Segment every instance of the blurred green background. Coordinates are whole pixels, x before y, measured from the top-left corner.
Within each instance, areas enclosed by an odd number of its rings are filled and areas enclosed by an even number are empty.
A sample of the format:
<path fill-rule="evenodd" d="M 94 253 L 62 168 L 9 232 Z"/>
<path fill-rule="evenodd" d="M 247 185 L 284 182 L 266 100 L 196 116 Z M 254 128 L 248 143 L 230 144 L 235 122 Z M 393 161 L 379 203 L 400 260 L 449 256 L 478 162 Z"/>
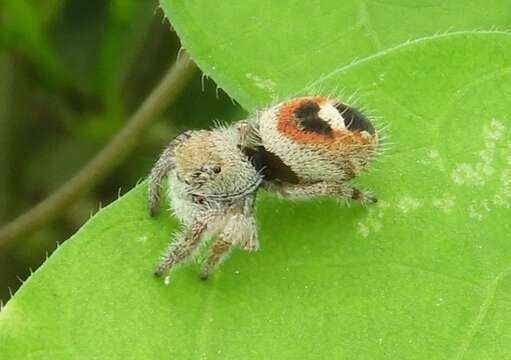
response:
<path fill-rule="evenodd" d="M 122 128 L 130 114 L 136 109 L 177 57 L 180 45 L 177 35 L 170 31 L 156 0 L 137 1 L 133 0 L 92 1 L 78 0 L 3 0 L 0 5 L 0 225 L 4 225 L 29 209 L 55 191 L 101 149 Z M 115 168 L 86 195 L 81 197 L 54 221 L 27 236 L 18 239 L 9 246 L 0 249 L 0 299 L 6 302 L 32 270 L 36 269 L 57 246 L 71 235 L 100 207 L 116 199 L 120 190 L 124 193 L 145 177 L 162 147 L 177 133 L 185 129 L 210 126 L 215 119 L 230 120 L 242 117 L 243 111 L 210 81 L 197 73 L 175 103 L 147 131 L 127 160 Z"/>

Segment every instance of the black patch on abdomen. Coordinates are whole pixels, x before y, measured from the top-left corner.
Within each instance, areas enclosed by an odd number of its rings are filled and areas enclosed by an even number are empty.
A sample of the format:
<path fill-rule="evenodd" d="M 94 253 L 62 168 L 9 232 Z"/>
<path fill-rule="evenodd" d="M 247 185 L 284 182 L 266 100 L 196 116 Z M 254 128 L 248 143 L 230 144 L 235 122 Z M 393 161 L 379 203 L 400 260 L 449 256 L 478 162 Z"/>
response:
<path fill-rule="evenodd" d="M 335 107 L 339 112 L 343 118 L 345 122 L 346 128 L 351 131 L 366 131 L 373 136 L 375 134 L 375 130 L 373 126 L 369 120 L 362 113 L 355 109 L 347 105 L 340 103 L 336 103 Z"/>
<path fill-rule="evenodd" d="M 296 184 L 300 181 L 295 172 L 286 164 L 282 160 L 282 159 L 275 154 L 267 150 L 262 146 L 258 146 L 254 148 L 243 148 L 242 151 L 250 160 L 257 171 L 263 175 L 265 180 L 278 180 L 285 182 Z"/>
<path fill-rule="evenodd" d="M 320 108 L 318 104 L 312 101 L 304 101 L 301 105 L 294 110 L 293 115 L 296 122 L 299 128 L 305 131 L 318 133 L 329 136 L 333 136 L 333 132 L 331 126 L 324 120 L 320 118 L 318 114 L 320 110 Z"/>

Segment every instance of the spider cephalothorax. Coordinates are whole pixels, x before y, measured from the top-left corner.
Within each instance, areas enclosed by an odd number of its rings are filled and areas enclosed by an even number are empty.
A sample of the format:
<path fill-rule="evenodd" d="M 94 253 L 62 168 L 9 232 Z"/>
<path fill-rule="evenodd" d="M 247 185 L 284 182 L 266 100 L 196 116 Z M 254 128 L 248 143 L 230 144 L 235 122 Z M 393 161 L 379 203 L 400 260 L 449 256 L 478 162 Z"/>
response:
<path fill-rule="evenodd" d="M 159 194 L 160 186 L 164 178 L 168 177 L 168 196 L 172 210 L 176 216 L 186 227 L 183 232 L 178 234 L 163 257 L 155 273 L 161 275 L 190 256 L 206 237 L 218 235 L 204 266 L 202 276 L 206 277 L 229 248 L 236 245 L 245 250 L 254 250 L 258 248 L 256 227 L 253 211 L 256 190 L 263 178 L 253 166 L 246 155 L 240 151 L 237 131 L 233 128 L 222 127 L 217 129 L 186 132 L 171 142 L 153 168 L 149 180 L 149 199 L 151 214 L 156 215 L 159 207 Z"/>
<path fill-rule="evenodd" d="M 379 139 L 377 133 L 368 118 L 355 109 L 339 101 L 322 97 L 303 97 L 283 102 L 258 112 L 253 118 L 239 122 L 228 127 L 185 132 L 169 144 L 153 168 L 149 180 L 149 199 L 151 215 L 156 215 L 159 207 L 159 190 L 164 177 L 168 178 L 168 195 L 172 211 L 185 227 L 163 256 L 155 274 L 160 276 L 193 254 L 203 240 L 209 236 L 217 237 L 210 250 L 201 275 L 205 279 L 233 245 L 245 250 L 256 250 L 258 246 L 256 224 L 253 212 L 256 192 L 260 188 L 291 198 L 307 198 L 323 196 L 358 200 L 366 204 L 377 201 L 373 196 L 350 186 L 347 182 L 359 174 L 376 156 Z"/>

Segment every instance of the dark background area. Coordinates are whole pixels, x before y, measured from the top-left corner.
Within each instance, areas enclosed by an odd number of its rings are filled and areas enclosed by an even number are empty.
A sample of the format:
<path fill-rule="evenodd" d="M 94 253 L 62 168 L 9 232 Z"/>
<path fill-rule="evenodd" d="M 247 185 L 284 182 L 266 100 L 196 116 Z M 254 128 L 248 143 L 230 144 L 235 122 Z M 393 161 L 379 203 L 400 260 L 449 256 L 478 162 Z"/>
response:
<path fill-rule="evenodd" d="M 110 1 L 62 0 L 39 0 L 29 1 L 5 0 L 0 6 L 0 227 L 22 214 L 56 190 L 112 139 L 175 60 L 180 48 L 179 40 L 158 8 L 157 1 L 115 0 Z M 214 119 L 229 120 L 243 118 L 244 112 L 209 80 L 198 73 L 176 101 L 151 127 L 138 142 L 136 148 L 121 165 L 112 169 L 107 177 L 94 186 L 93 190 L 78 199 L 55 220 L 16 240 L 9 246 L 0 248 L 0 299 L 5 303 L 30 273 L 30 269 L 35 270 L 56 247 L 77 231 L 98 208 L 115 200 L 119 192 L 124 193 L 145 177 L 162 148 L 178 133 L 186 129 L 212 126 Z"/>

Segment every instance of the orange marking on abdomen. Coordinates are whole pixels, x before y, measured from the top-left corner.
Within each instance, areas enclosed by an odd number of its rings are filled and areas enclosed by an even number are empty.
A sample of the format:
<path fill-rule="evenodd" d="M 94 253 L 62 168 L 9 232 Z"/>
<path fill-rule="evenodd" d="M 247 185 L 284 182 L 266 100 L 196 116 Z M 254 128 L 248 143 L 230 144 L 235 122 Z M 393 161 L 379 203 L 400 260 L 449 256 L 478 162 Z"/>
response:
<path fill-rule="evenodd" d="M 333 136 L 318 133 L 310 131 L 305 131 L 297 127 L 297 124 L 294 118 L 294 111 L 306 101 L 313 101 L 321 105 L 325 103 L 327 99 L 323 97 L 302 97 L 285 103 L 280 109 L 277 116 L 277 130 L 282 134 L 297 143 L 302 144 L 336 146 L 344 144 L 350 144 L 364 142 L 360 134 L 345 130 L 333 129 Z"/>

